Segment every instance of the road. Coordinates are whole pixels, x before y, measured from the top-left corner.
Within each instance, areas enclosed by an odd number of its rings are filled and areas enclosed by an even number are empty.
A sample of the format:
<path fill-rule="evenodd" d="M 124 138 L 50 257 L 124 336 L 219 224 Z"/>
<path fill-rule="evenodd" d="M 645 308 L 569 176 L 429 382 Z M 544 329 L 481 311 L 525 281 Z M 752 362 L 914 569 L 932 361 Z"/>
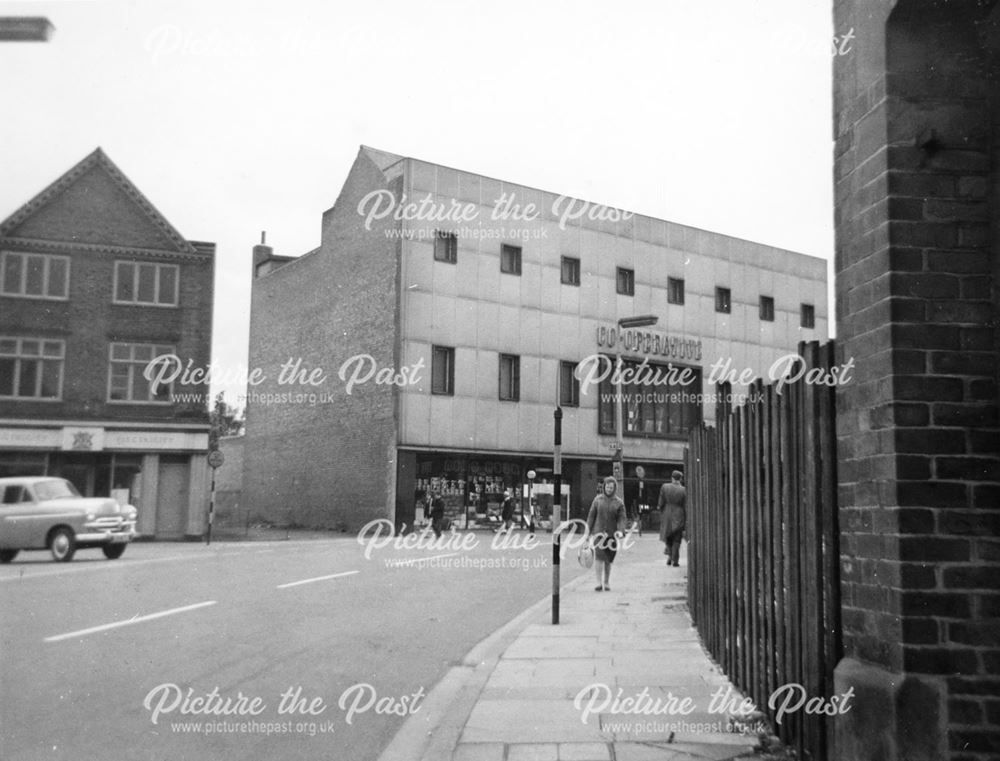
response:
<path fill-rule="evenodd" d="M 474 533 L 475 545 L 426 548 L 381 547 L 366 554 L 356 537 L 286 542 L 203 544 L 133 544 L 119 561 L 106 561 L 99 550 L 81 550 L 69 565 L 51 562 L 47 553 L 24 553 L 0 570 L 0 755 L 5 761 L 117 759 L 332 759 L 376 759 L 403 722 L 424 696 L 474 645 L 551 591 L 551 537 L 540 533 L 536 547 L 494 548 L 492 534 Z M 562 565 L 564 582 L 583 572 L 571 551 Z M 520 546 L 527 537 L 521 532 L 512 535 Z"/>

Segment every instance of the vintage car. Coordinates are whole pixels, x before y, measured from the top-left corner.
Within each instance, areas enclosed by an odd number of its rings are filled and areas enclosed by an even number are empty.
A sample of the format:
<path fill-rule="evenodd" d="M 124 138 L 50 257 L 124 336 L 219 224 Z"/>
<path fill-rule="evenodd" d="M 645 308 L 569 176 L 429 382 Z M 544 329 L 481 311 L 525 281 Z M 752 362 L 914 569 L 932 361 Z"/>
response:
<path fill-rule="evenodd" d="M 83 498 L 69 480 L 52 477 L 0 478 L 0 563 L 10 563 L 20 550 L 49 549 L 54 559 L 61 562 L 71 561 L 77 548 L 101 547 L 105 556 L 110 559 L 120 558 L 127 545 L 135 536 L 137 509 L 130 505 L 121 505 L 112 498 Z"/>

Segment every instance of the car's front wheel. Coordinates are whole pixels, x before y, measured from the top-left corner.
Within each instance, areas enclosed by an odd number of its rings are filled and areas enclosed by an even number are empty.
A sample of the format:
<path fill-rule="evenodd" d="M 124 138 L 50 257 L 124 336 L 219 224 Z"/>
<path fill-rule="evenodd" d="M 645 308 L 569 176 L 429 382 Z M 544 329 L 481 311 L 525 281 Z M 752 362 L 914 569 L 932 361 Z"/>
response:
<path fill-rule="evenodd" d="M 17 550 L 11 550 L 0 550 L 0 563 L 6 564 L 11 562 L 17 555 L 19 551 Z"/>
<path fill-rule="evenodd" d="M 123 554 L 126 548 L 127 544 L 113 544 L 111 545 L 105 545 L 102 550 L 105 557 L 112 560 L 120 558 Z"/>
<path fill-rule="evenodd" d="M 60 527 L 52 532 L 49 539 L 49 549 L 55 561 L 62 562 L 67 562 L 73 559 L 76 548 L 75 538 L 71 529 L 64 527 Z"/>

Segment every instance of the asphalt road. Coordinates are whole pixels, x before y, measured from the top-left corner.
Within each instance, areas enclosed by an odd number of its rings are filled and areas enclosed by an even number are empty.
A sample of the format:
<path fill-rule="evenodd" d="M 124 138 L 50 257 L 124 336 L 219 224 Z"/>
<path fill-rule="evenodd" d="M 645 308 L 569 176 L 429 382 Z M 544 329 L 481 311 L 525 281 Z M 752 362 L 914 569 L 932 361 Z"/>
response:
<path fill-rule="evenodd" d="M 5 760 L 172 759 L 376 759 L 405 719 L 444 674 L 478 642 L 551 591 L 551 536 L 539 533 L 537 548 L 493 548 L 491 534 L 475 533 L 476 547 L 379 548 L 367 558 L 356 538 L 236 544 L 133 544 L 119 561 L 107 561 L 98 550 L 81 550 L 69 565 L 51 562 L 47 553 L 21 553 L 11 565 L 0 566 L 0 758 Z M 563 582 L 582 572 L 571 551 L 562 565 Z"/>

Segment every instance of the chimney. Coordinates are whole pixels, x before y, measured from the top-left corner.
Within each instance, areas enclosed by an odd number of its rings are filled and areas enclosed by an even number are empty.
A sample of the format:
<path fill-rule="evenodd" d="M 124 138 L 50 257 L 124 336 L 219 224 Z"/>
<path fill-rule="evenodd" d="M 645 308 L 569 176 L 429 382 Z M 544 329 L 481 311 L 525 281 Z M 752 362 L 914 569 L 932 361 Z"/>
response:
<path fill-rule="evenodd" d="M 257 277 L 267 273 L 271 268 L 264 265 L 273 258 L 273 250 L 271 246 L 266 245 L 266 231 L 261 231 L 261 242 L 253 247 L 253 268 L 254 276 Z"/>

